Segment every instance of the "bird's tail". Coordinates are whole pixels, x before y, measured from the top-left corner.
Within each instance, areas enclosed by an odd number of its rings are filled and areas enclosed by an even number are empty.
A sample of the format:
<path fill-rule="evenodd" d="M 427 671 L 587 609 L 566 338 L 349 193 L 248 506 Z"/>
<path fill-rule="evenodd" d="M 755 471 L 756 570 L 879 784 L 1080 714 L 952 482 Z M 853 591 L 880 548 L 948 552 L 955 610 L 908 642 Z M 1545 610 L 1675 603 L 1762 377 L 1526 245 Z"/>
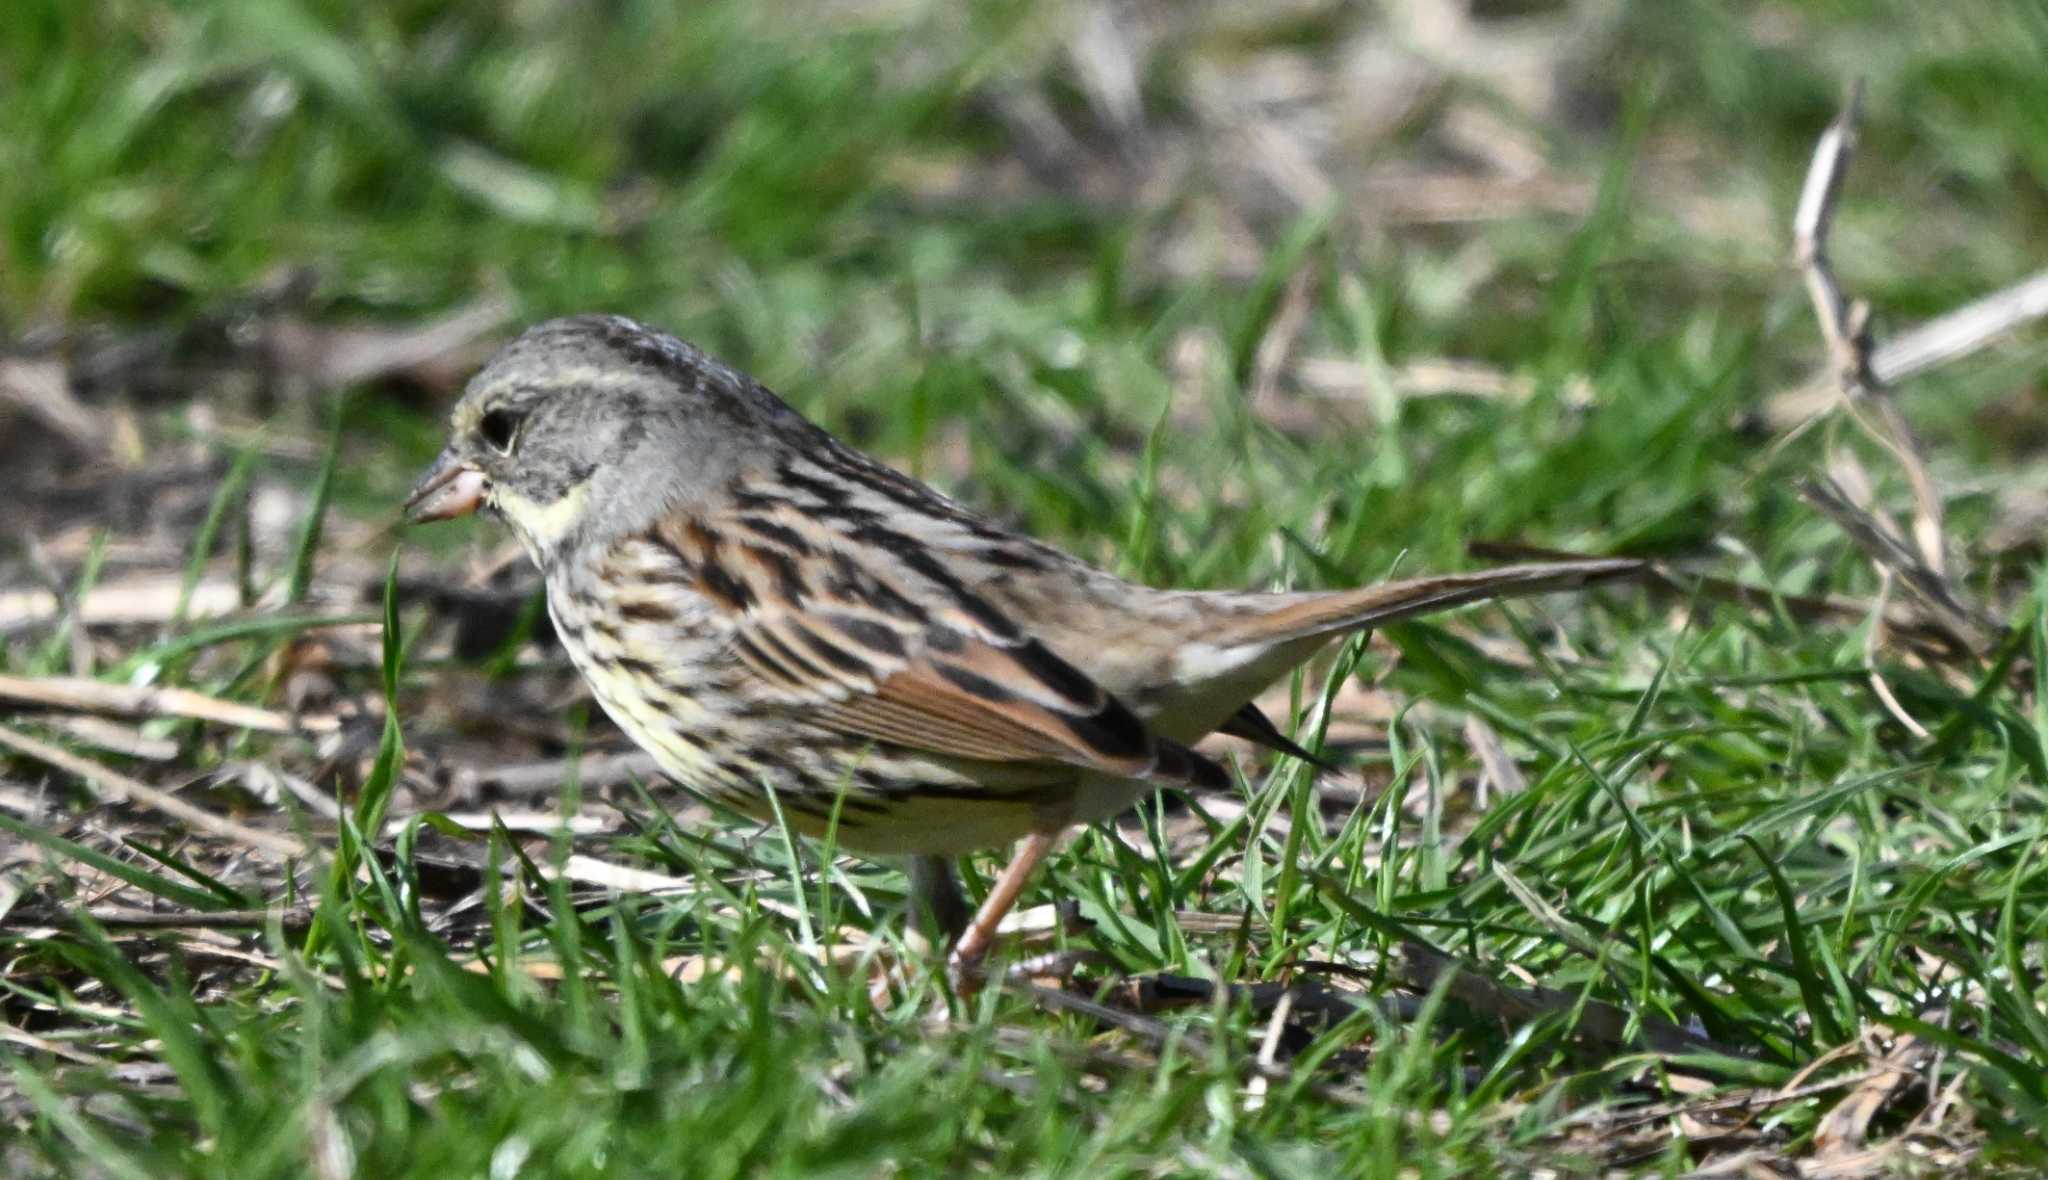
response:
<path fill-rule="evenodd" d="M 1267 595 L 1267 608 L 1224 626 L 1221 642 L 1284 643 L 1383 625 L 1477 601 L 1522 597 L 1644 576 L 1650 564 L 1637 559 L 1604 558 L 1513 565 L 1466 573 L 1414 578 L 1350 590 L 1303 593 L 1285 596 L 1276 607 Z"/>

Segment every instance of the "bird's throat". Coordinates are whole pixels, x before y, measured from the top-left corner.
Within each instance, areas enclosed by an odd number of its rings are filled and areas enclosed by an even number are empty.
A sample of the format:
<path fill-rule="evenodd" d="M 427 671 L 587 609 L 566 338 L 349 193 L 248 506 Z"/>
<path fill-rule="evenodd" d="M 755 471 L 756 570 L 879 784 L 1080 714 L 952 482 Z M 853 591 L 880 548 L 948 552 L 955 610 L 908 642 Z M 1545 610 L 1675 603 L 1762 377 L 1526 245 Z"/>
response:
<path fill-rule="evenodd" d="M 542 558 L 559 550 L 574 537 L 585 521 L 589 498 L 589 484 L 574 485 L 561 497 L 549 503 L 541 504 L 501 485 L 495 489 L 494 504 L 513 528 L 537 563 L 545 565 Z"/>

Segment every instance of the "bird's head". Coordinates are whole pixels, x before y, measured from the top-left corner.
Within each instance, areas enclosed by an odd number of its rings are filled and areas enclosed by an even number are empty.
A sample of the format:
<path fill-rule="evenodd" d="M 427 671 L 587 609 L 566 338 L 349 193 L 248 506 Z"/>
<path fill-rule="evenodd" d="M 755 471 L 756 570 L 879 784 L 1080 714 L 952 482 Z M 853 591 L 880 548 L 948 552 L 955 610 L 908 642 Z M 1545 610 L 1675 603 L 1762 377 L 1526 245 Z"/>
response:
<path fill-rule="evenodd" d="M 706 495 L 809 425 L 759 384 L 686 343 L 623 317 L 590 315 L 551 320 L 529 329 L 493 356 L 470 382 L 451 414 L 449 442 L 406 502 L 407 519 L 420 522 L 455 518 L 488 507 L 503 515 L 538 559 L 589 541 L 606 541 Z"/>

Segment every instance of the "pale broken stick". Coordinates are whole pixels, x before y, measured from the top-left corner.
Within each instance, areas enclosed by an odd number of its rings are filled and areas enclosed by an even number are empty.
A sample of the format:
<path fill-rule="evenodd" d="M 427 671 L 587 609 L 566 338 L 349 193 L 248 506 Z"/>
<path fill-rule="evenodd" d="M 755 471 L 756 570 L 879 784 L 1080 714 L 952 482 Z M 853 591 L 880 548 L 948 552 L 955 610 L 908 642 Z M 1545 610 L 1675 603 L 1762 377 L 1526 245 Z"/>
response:
<path fill-rule="evenodd" d="M 1857 119 L 1860 112 L 1862 89 L 1860 81 L 1852 85 L 1841 111 L 1818 140 L 1800 195 L 1793 222 L 1795 262 L 1800 266 L 1839 384 L 1851 390 L 1867 379 L 1867 306 L 1851 303 L 1840 289 L 1827 256 L 1827 243 L 1849 158 L 1853 151 Z"/>
<path fill-rule="evenodd" d="M 1867 358 L 1870 376 L 1881 385 L 1891 386 L 1981 349 L 1987 344 L 2035 320 L 2048 317 L 2048 270 L 2042 270 L 2019 282 L 1903 332 L 1876 346 Z"/>
<path fill-rule="evenodd" d="M 1806 283 L 1820 331 L 1826 343 L 1842 406 L 1873 440 L 1893 454 L 1911 485 L 1916 507 L 1914 534 L 1924 565 L 1941 575 L 1946 569 L 1943 539 L 1943 506 L 1918 442 L 1895 405 L 1881 394 L 1884 387 L 1870 367 L 1874 344 L 1869 330 L 1870 308 L 1864 301 L 1848 299 L 1835 276 L 1826 250 L 1844 177 L 1853 152 L 1863 90 L 1860 81 L 1852 85 L 1840 113 L 1825 130 L 1815 148 L 1793 221 L 1794 254 Z M 1857 411 L 1866 404 L 1875 410 L 1879 421 L 1874 425 Z"/>
<path fill-rule="evenodd" d="M 1793 221 L 1794 251 L 1829 352 L 1837 403 L 1875 441 L 1893 454 L 1907 478 L 1915 500 L 1914 539 L 1922 569 L 1941 582 L 1948 577 L 1943 531 L 1944 508 L 1918 443 L 1895 403 L 1883 393 L 1888 387 L 1980 349 L 2017 328 L 2048 315 L 2048 270 L 2039 272 L 2000 291 L 1878 343 L 1869 332 L 1869 305 L 1844 295 L 1826 253 L 1828 238 L 1854 142 L 1862 92 L 1860 83 L 1851 87 L 1842 110 L 1817 142 Z M 1877 421 L 1872 423 L 1859 410 L 1873 408 Z M 1948 587 L 1946 596 L 1960 602 L 1961 596 Z"/>
<path fill-rule="evenodd" d="M 0 701 L 80 712 L 139 718 L 172 717 L 210 722 L 268 733 L 327 732 L 339 726 L 333 718 L 295 718 L 285 713 L 225 700 L 184 688 L 122 685 L 75 677 L 28 678 L 0 675 Z"/>

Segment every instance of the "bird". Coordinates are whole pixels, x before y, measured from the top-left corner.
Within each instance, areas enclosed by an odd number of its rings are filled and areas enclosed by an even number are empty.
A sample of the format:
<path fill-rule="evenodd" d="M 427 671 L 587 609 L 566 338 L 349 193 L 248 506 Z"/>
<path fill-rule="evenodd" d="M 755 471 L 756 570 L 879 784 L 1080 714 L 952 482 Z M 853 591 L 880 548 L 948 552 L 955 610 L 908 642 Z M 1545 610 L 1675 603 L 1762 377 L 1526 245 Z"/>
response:
<path fill-rule="evenodd" d="M 1640 574 L 1641 563 L 1621 557 L 1538 562 L 1325 591 L 1166 589 L 1138 585 L 1010 528 L 841 442 L 748 375 L 671 335 L 621 315 L 577 315 L 532 325 L 482 364 L 452 408 L 448 443 L 405 502 L 405 518 L 419 524 L 484 511 L 502 518 L 541 573 L 556 634 L 602 709 L 675 781 L 749 818 L 776 820 L 874 858 L 906 858 L 916 916 L 950 943 L 949 971 L 976 973 L 1004 917 L 1065 830 L 1112 817 L 1156 789 L 1231 790 L 1231 772 L 1193 744 L 1216 731 L 1312 760 L 1252 703 L 1259 692 L 1341 636 L 1461 604 L 1572 589 Z M 979 907 L 968 906 L 952 861 L 975 850 L 1016 846 Z"/>

